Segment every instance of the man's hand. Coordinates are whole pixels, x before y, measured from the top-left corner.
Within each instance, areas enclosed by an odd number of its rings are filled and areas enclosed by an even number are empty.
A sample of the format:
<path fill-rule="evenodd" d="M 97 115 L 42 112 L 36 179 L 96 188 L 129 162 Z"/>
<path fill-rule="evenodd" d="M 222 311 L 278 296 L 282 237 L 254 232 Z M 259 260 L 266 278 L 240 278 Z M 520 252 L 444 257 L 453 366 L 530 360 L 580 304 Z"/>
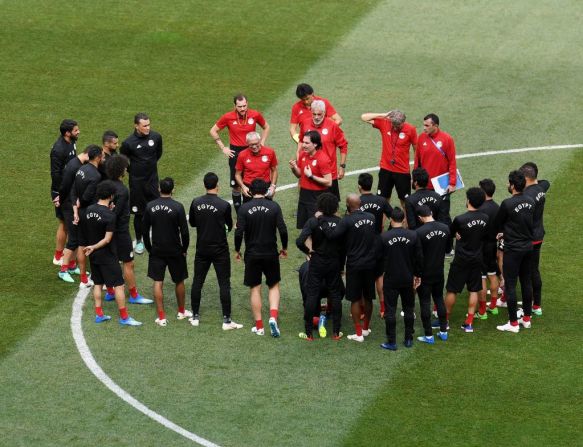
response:
<path fill-rule="evenodd" d="M 461 236 L 457 231 L 455 235 L 456 240 L 461 240 Z"/>
<path fill-rule="evenodd" d="M 241 261 L 241 253 L 237 251 L 235 251 L 234 259 L 239 262 Z"/>
<path fill-rule="evenodd" d="M 315 218 L 318 218 L 322 216 L 324 214 L 320 211 L 316 211 L 316 213 L 314 215 Z"/>
<path fill-rule="evenodd" d="M 304 173 L 307 178 L 312 178 L 313 176 L 311 168 L 309 165 L 306 165 L 304 168 Z"/>
<path fill-rule="evenodd" d="M 283 250 L 280 250 L 279 254 L 279 258 L 282 259 L 287 259 L 287 250 L 281 249 Z"/>
<path fill-rule="evenodd" d="M 415 276 L 413 280 L 413 286 L 416 290 L 421 284 L 421 278 Z"/>
<path fill-rule="evenodd" d="M 93 245 L 92 246 L 88 246 L 84 248 L 84 252 L 86 256 L 88 256 L 92 253 L 93 253 L 95 249 Z"/>
<path fill-rule="evenodd" d="M 74 208 L 73 224 L 76 225 L 78 225 L 79 221 L 79 216 L 77 208 Z"/>
<path fill-rule="evenodd" d="M 499 233 L 496 235 L 496 239 L 498 240 L 503 239 L 504 235 L 503 233 Z"/>
<path fill-rule="evenodd" d="M 230 149 L 229 147 L 225 146 L 223 146 L 222 150 L 223 154 L 229 157 L 229 158 L 233 158 L 235 155 L 235 151 Z"/>
<path fill-rule="evenodd" d="M 297 164 L 297 160 L 295 159 L 291 160 L 290 159 L 289 164 L 290 168 L 295 169 L 299 168 L 298 167 Z"/>
<path fill-rule="evenodd" d="M 448 194 L 452 193 L 456 190 L 456 186 L 454 185 L 448 185 L 447 190 L 446 188 L 446 193 Z"/>
<path fill-rule="evenodd" d="M 339 167 L 338 170 L 338 178 L 339 180 L 344 178 L 345 174 L 345 169 L 341 167 Z"/>
<path fill-rule="evenodd" d="M 60 207 L 60 196 L 56 196 L 52 201 L 54 205 L 56 208 Z"/>
<path fill-rule="evenodd" d="M 243 185 L 241 188 L 241 190 L 244 196 L 247 197 L 251 197 L 250 190 L 246 185 Z"/>

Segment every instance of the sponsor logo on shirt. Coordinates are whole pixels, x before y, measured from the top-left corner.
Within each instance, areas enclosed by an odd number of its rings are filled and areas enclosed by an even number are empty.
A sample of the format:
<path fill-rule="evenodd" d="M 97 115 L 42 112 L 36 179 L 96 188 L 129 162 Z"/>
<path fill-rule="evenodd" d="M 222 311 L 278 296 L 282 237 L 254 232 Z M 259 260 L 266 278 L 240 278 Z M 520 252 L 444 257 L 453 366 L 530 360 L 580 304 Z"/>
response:
<path fill-rule="evenodd" d="M 252 161 L 249 159 L 250 158 L 246 159 L 246 163 L 250 163 Z"/>
<path fill-rule="evenodd" d="M 233 121 L 232 125 L 233 123 L 233 125 L 237 125 L 237 121 L 235 121 L 237 120 Z"/>
<path fill-rule="evenodd" d="M 137 146 L 137 149 L 140 149 L 142 147 L 139 143 Z"/>

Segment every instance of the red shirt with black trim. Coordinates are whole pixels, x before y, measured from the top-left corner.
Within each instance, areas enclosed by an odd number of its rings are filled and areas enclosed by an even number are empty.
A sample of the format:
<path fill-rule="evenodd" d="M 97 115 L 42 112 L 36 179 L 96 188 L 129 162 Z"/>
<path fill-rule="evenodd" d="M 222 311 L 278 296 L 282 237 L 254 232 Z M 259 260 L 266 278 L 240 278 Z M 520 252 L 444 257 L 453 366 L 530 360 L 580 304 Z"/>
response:
<path fill-rule="evenodd" d="M 255 178 L 261 178 L 267 182 L 271 182 L 271 168 L 275 167 L 278 163 L 275 151 L 271 148 L 262 145 L 260 149 L 256 154 L 249 148 L 242 151 L 239 154 L 236 162 L 235 169 L 242 172 L 243 183 L 248 186 Z"/>
<path fill-rule="evenodd" d="M 408 174 L 410 171 L 410 149 L 412 145 L 415 150 L 418 138 L 417 132 L 414 126 L 406 122 L 404 123 L 399 131 L 394 131 L 391 121 L 385 118 L 377 118 L 373 120 L 372 126 L 380 131 L 382 139 L 382 151 L 380 161 L 380 168 L 391 172 Z"/>
<path fill-rule="evenodd" d="M 300 168 L 301 176 L 299 181 L 299 185 L 301 189 L 313 190 L 318 191 L 323 190 L 327 190 L 328 186 L 324 186 L 311 179 L 307 178 L 304 173 L 304 167 L 309 164 L 311 168 L 312 174 L 318 177 L 324 177 L 324 175 L 331 173 L 331 164 L 329 159 L 325 152 L 321 149 L 318 149 L 311 157 L 305 152 L 302 153 L 297 163 L 299 170 Z"/>
<path fill-rule="evenodd" d="M 419 135 L 415 157 L 414 168 L 421 166 L 427 170 L 430 179 L 448 172 L 449 174 L 449 185 L 456 186 L 456 153 L 455 144 L 453 138 L 447 133 L 438 129 L 431 137 L 424 132 Z M 426 188 L 433 190 L 433 185 L 430 180 Z"/>
<path fill-rule="evenodd" d="M 338 177 L 337 152 L 337 148 L 340 149 L 340 153 L 346 154 L 348 150 L 348 144 L 345 138 L 344 133 L 338 124 L 330 118 L 325 118 L 319 126 L 316 126 L 313 122 L 311 115 L 300 122 L 300 141 L 302 141 L 304 134 L 309 131 L 314 130 L 320 134 L 322 142 L 322 149 L 326 154 L 330 160 L 331 166 L 332 179 L 336 180 Z"/>
<path fill-rule="evenodd" d="M 305 106 L 301 100 L 293 104 L 291 113 L 290 122 L 292 124 L 297 124 L 301 122 L 306 116 L 311 116 L 311 106 Z M 335 109 L 330 102 L 326 99 L 318 96 L 314 96 L 313 99 L 316 100 L 320 100 L 324 102 L 326 110 L 325 113 L 326 117 L 331 117 L 337 113 Z"/>
<path fill-rule="evenodd" d="M 248 109 L 246 113 L 242 118 L 237 111 L 232 111 L 225 114 L 214 124 L 220 129 L 227 127 L 229 132 L 229 140 L 231 145 L 243 147 L 247 147 L 246 136 L 249 132 L 255 132 L 257 123 L 262 127 L 265 127 L 266 122 L 261 113 L 255 110 Z"/>

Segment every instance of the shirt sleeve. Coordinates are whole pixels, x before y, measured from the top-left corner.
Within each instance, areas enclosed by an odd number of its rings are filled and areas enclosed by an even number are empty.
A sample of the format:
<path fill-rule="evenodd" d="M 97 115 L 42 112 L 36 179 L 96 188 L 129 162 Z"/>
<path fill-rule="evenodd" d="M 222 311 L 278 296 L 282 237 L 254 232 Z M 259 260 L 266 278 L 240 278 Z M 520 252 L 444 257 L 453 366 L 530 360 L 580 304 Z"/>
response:
<path fill-rule="evenodd" d="M 225 209 L 225 216 L 224 214 L 225 222 L 227 227 L 227 231 L 229 232 L 233 229 L 232 210 L 231 206 L 228 202 L 227 205 Z"/>
<path fill-rule="evenodd" d="M 277 214 L 276 218 L 277 226 L 279 233 L 282 245 L 282 250 L 287 250 L 288 246 L 288 236 L 287 227 L 283 218 L 283 214 L 281 208 L 279 208 Z"/>
<path fill-rule="evenodd" d="M 410 131 L 410 135 L 411 143 L 416 149 L 418 138 L 418 137 L 416 129 L 414 126 L 411 126 Z"/>
<path fill-rule="evenodd" d="M 236 226 L 235 235 L 234 242 L 235 240 L 235 251 L 240 252 L 241 247 L 245 230 L 245 213 L 239 213 L 237 218 L 237 222 Z"/>
<path fill-rule="evenodd" d="M 410 201 L 406 199 L 405 202 L 406 215 L 407 219 L 407 224 L 409 229 L 413 230 L 417 227 L 416 222 L 416 218 L 414 210 L 414 206 Z"/>
<path fill-rule="evenodd" d="M 59 152 L 53 148 L 50 154 L 50 160 L 51 182 L 51 195 L 53 199 L 59 194 L 59 190 L 62 182 L 62 174 L 64 167 L 64 162 L 63 158 Z"/>
<path fill-rule="evenodd" d="M 188 220 L 191 227 L 196 227 L 196 216 L 195 205 L 195 201 L 193 200 L 189 209 L 189 216 Z"/>
<path fill-rule="evenodd" d="M 183 253 L 187 253 L 190 241 L 189 230 L 184 207 L 181 205 L 179 209 L 178 217 L 179 221 L 179 225 L 181 237 Z"/>
<path fill-rule="evenodd" d="M 156 150 L 157 159 L 158 161 L 161 157 L 163 153 L 163 140 L 161 135 L 158 135 L 159 143 Z"/>
<path fill-rule="evenodd" d="M 300 234 L 296 240 L 296 245 L 299 250 L 306 254 L 309 254 L 309 251 L 305 244 L 306 240 L 311 236 L 312 232 L 312 228 L 314 221 L 317 226 L 317 222 L 315 218 L 310 218 L 305 224 Z"/>
<path fill-rule="evenodd" d="M 114 232 L 116 228 L 116 216 L 113 212 L 106 226 L 106 232 Z"/>
<path fill-rule="evenodd" d="M 260 112 L 257 112 L 256 123 L 260 125 L 261 127 L 265 127 L 266 123 L 266 121 L 263 116 Z"/>
<path fill-rule="evenodd" d="M 329 117 L 330 117 L 336 114 L 337 112 L 333 105 L 331 104 L 329 100 L 325 99 L 324 102 L 325 102 L 326 110 L 326 116 Z"/>
<path fill-rule="evenodd" d="M 298 124 L 299 122 L 299 112 L 298 114 L 299 108 L 297 103 L 296 103 L 292 106 L 290 118 L 290 123 L 293 124 Z"/>
<path fill-rule="evenodd" d="M 221 116 L 217 122 L 215 123 L 218 128 L 221 129 L 225 128 L 226 127 L 228 123 L 227 114 Z"/>
<path fill-rule="evenodd" d="M 449 173 L 450 185 L 455 186 L 457 182 L 456 175 L 456 151 L 454 139 L 450 137 L 449 139 L 449 143 L 447 146 L 448 152 L 447 150 L 447 155 L 449 166 Z"/>
<path fill-rule="evenodd" d="M 143 228 L 143 239 L 144 245 L 147 251 L 150 253 L 152 248 L 150 238 L 150 229 L 151 225 L 149 212 L 147 211 L 146 211 L 143 216 L 142 222 Z"/>
<path fill-rule="evenodd" d="M 340 153 L 345 154 L 347 154 L 348 150 L 348 143 L 345 137 L 345 135 L 342 129 L 338 125 L 334 125 L 336 135 L 336 139 L 335 139 L 337 147 L 340 149 Z"/>

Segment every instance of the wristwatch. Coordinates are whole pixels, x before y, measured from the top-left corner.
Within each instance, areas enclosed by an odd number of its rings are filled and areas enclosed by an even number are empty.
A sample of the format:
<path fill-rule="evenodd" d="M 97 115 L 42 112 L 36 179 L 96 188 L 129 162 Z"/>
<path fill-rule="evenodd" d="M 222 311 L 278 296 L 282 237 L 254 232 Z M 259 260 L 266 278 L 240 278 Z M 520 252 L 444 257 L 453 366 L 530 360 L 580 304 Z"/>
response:
<path fill-rule="evenodd" d="M 344 163 L 340 164 L 340 166 L 343 170 L 344 169 L 346 168 L 346 165 L 347 164 Z"/>

